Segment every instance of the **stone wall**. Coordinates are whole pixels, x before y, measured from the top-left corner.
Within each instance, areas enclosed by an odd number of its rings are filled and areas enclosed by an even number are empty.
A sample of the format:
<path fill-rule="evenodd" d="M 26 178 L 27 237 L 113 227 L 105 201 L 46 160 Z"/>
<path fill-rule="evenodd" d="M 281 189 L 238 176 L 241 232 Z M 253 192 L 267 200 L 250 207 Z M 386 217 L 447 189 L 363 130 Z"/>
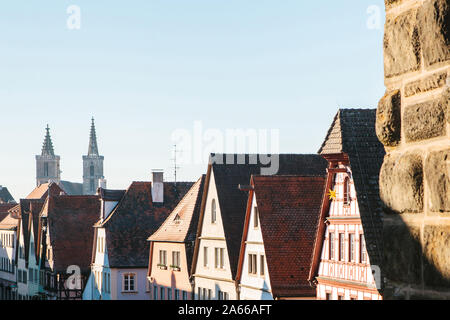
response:
<path fill-rule="evenodd" d="M 381 99 L 378 106 L 376 131 L 387 152 L 380 174 L 380 195 L 386 206 L 384 217 L 384 241 L 385 255 L 382 269 L 385 277 L 385 299 L 439 298 L 450 299 L 450 0 L 385 0 L 386 10 L 386 19 L 384 41 L 384 63 L 386 94 Z"/>

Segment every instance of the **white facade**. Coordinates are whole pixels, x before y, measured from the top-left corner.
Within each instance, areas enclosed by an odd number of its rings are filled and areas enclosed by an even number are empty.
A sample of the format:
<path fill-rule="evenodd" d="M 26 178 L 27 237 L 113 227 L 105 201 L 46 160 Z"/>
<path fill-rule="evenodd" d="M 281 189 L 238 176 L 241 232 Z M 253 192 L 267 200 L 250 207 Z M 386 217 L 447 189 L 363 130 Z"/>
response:
<path fill-rule="evenodd" d="M 211 172 L 201 233 L 200 233 L 198 254 L 195 272 L 194 271 L 195 283 L 194 291 L 196 300 L 204 300 L 211 299 L 215 300 L 222 299 L 235 300 L 237 299 L 235 282 L 232 276 L 223 226 L 213 170 Z M 213 202 L 215 203 L 215 221 L 213 222 L 212 218 Z M 218 261 L 216 266 L 216 252 L 218 252 Z M 205 252 L 207 257 L 205 261 Z"/>
<path fill-rule="evenodd" d="M 35 242 L 36 241 L 34 233 L 33 219 L 31 219 L 30 234 L 30 239 L 28 259 L 28 294 L 30 298 L 38 294 L 39 290 L 39 276 L 40 274 L 38 265 L 36 261 Z"/>
<path fill-rule="evenodd" d="M 2 292 L 0 292 L 2 299 L 14 299 L 13 295 L 15 295 L 14 291 L 11 289 L 11 285 L 16 286 L 16 265 L 15 261 L 16 239 L 16 230 L 0 230 L 0 281 L 3 285 Z"/>
<path fill-rule="evenodd" d="M 17 300 L 29 300 L 28 291 L 28 272 L 26 260 L 25 255 L 25 250 L 24 227 L 28 227 L 26 222 L 25 224 L 23 220 L 24 219 L 20 219 L 20 228 L 18 245 L 17 266 Z"/>
<path fill-rule="evenodd" d="M 336 173 L 334 189 L 337 197 L 331 202 L 328 217 L 318 274 L 317 299 L 324 300 L 381 300 L 382 298 L 378 293 L 372 269 L 376 270 L 378 266 L 371 266 L 366 249 L 363 229 L 354 185 L 350 168 L 346 166 L 340 166 L 347 169 L 347 173 Z M 344 200 L 344 191 L 346 177 L 348 181 L 350 200 L 348 204 Z"/>
<path fill-rule="evenodd" d="M 270 280 L 267 265 L 267 261 L 265 253 L 263 240 L 260 225 L 259 217 L 257 217 L 255 207 L 258 208 L 255 194 L 252 201 L 251 212 L 248 227 L 247 238 L 245 242 L 244 258 L 243 260 L 242 273 L 239 286 L 240 286 L 240 300 L 273 300 L 271 289 Z M 256 272 L 249 273 L 249 255 L 256 255 Z M 255 224 L 255 215 L 257 220 Z"/>

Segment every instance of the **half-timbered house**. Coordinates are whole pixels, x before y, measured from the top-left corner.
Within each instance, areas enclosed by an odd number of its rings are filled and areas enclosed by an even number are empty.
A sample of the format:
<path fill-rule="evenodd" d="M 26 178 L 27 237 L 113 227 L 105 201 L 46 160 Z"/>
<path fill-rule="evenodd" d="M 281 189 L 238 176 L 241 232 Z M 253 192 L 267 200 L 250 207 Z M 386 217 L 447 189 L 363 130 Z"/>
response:
<path fill-rule="evenodd" d="M 380 270 L 382 258 L 382 232 L 381 211 L 382 205 L 379 197 L 378 186 L 379 171 L 384 157 L 384 149 L 375 134 L 375 120 L 376 110 L 368 109 L 340 109 L 337 114 L 319 152 L 328 162 L 327 177 L 327 197 L 324 197 L 316 240 L 313 264 L 309 280 L 317 287 L 317 299 L 326 300 L 381 300 L 382 284 Z"/>

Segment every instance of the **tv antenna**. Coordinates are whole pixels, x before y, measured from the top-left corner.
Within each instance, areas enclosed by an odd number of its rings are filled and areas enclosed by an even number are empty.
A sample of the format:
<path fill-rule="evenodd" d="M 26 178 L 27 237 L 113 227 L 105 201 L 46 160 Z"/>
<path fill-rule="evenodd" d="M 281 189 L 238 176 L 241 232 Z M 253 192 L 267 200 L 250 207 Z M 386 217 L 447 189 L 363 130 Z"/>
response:
<path fill-rule="evenodd" d="M 177 165 L 177 153 L 181 151 L 177 151 L 177 146 L 175 143 L 174 148 L 174 157 L 175 158 L 171 159 L 174 163 L 173 170 L 174 168 L 174 182 L 176 186 L 177 180 L 177 170 L 181 168 L 178 166 Z"/>

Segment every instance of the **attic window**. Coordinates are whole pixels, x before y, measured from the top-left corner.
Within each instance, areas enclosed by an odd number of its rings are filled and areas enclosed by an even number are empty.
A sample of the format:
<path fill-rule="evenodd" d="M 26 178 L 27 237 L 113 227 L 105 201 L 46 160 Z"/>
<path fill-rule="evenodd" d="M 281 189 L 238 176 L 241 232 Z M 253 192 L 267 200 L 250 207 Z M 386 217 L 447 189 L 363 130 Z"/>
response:
<path fill-rule="evenodd" d="M 351 198 L 350 197 L 350 186 L 349 179 L 347 176 L 344 180 L 344 186 L 343 184 L 344 191 L 343 189 L 344 201 L 344 205 L 350 205 Z"/>
<path fill-rule="evenodd" d="M 174 219 L 173 221 L 176 223 L 180 223 L 181 219 L 179 215 L 177 214 Z"/>
<path fill-rule="evenodd" d="M 216 204 L 215 199 L 212 200 L 211 209 L 211 223 L 216 223 Z"/>

